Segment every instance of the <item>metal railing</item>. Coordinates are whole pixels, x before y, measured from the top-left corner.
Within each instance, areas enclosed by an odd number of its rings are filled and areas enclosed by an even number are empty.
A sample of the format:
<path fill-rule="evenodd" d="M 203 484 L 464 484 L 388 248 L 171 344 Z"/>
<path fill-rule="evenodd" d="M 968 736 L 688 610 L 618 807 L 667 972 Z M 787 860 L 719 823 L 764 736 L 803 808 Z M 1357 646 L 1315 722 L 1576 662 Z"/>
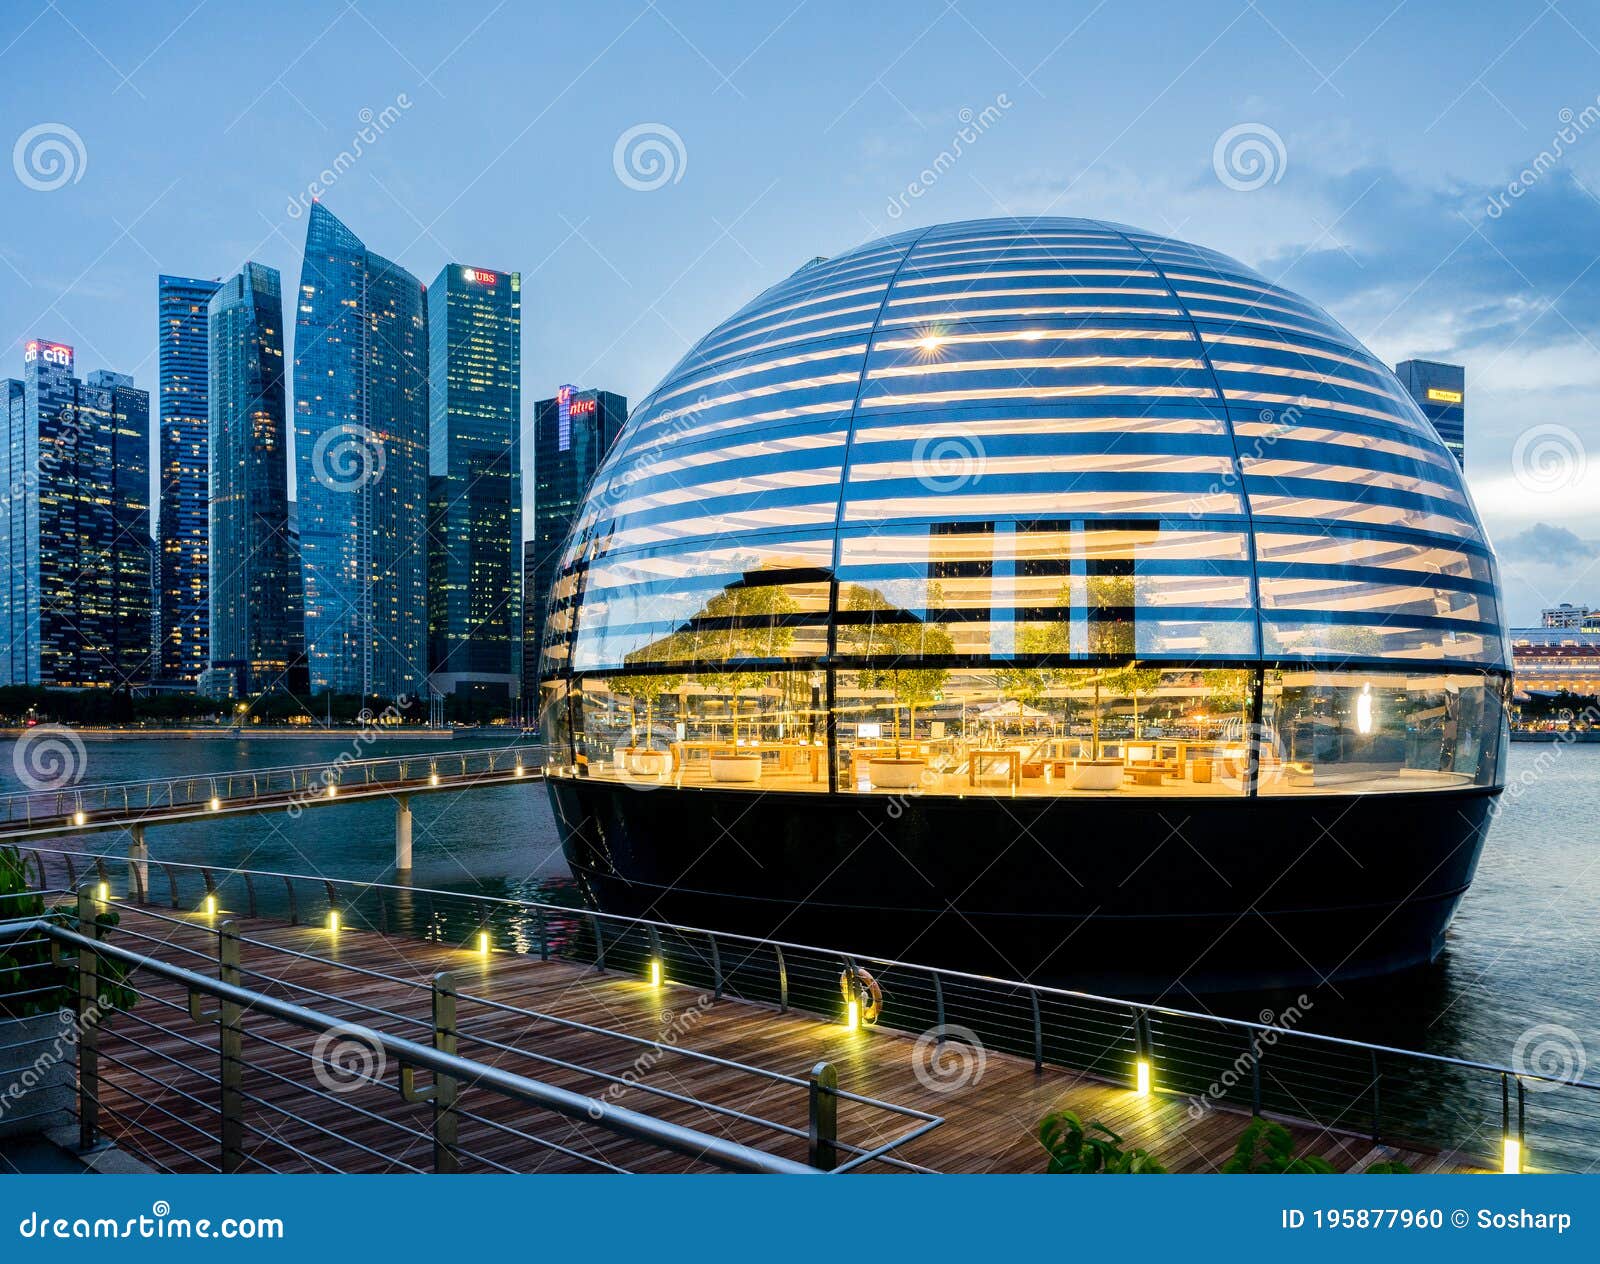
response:
<path fill-rule="evenodd" d="M 329 961 L 248 936 L 229 918 L 208 929 L 215 955 L 122 924 L 113 931 L 96 918 L 112 904 L 101 882 L 91 882 L 76 895 L 75 928 L 59 925 L 59 915 L 0 921 L 0 944 L 50 943 L 50 968 L 66 971 L 75 1008 L 76 1106 L 80 1147 L 88 1151 L 109 1132 L 157 1167 L 212 1171 L 280 1170 L 269 1157 L 301 1170 L 344 1171 L 330 1153 L 348 1153 L 363 1169 L 423 1170 L 410 1157 L 426 1144 L 434 1172 L 524 1170 L 529 1157 L 573 1168 L 625 1171 L 626 1153 L 581 1139 L 591 1128 L 608 1139 L 644 1143 L 647 1158 L 665 1149 L 723 1170 L 777 1173 L 846 1172 L 876 1161 L 923 1171 L 890 1153 L 942 1123 L 940 1117 L 841 1090 L 832 1064 L 821 1062 L 804 1079 L 472 995 L 447 971 L 421 983 Z M 804 1127 L 505 1043 L 482 1031 L 484 1016 L 508 1016 L 582 1032 L 595 1047 L 611 1041 L 750 1079 L 740 1099 L 762 1087 L 792 1090 L 806 1109 Z M 276 960 L 257 970 L 243 960 L 244 947 L 333 968 L 361 985 L 379 979 L 428 999 L 428 1019 L 310 987 Z M 913 1122 L 905 1134 L 859 1146 L 839 1137 L 837 1115 L 840 1100 Z M 677 1123 L 608 1100 L 617 1086 L 741 1130 L 764 1145 Z M 507 1055 L 608 1085 L 607 1096 L 582 1093 L 506 1069 Z M 553 1113 L 578 1126 L 557 1142 L 506 1111 L 507 1104 Z M 122 904 L 123 913 L 192 931 L 195 923 Z M 309 1052 L 264 1022 L 268 1019 L 319 1038 Z M 358 1071 L 329 1062 L 342 1050 L 365 1059 Z M 141 952 L 110 941 L 112 935 L 157 945 Z M 464 1056 L 461 1045 L 482 1046 L 496 1061 Z M 397 1023 L 420 1028 L 416 1041 L 385 1028 Z M 768 1146 L 804 1150 L 803 1163 Z M 102 1001 L 113 987 L 127 990 L 123 1001 Z M 194 969 L 153 953 L 194 958 Z M 418 1087 L 417 1072 L 431 1073 L 431 1086 Z M 164 982 L 183 1002 L 149 985 Z M 215 968 L 216 978 L 198 971 L 201 961 Z"/>
<path fill-rule="evenodd" d="M 698 927 L 680 926 L 559 904 L 411 886 L 150 860 L 146 874 L 131 864 L 123 886 L 136 901 L 158 900 L 177 910 L 198 908 L 209 894 L 220 909 L 317 925 L 334 909 L 346 924 L 463 947 L 487 932 L 496 948 L 645 977 L 655 960 L 668 977 L 712 993 L 837 1018 L 845 1011 L 842 989 L 867 971 L 884 998 L 880 1025 L 902 1031 L 978 1041 L 984 1046 L 1135 1089 L 1142 1062 L 1157 1094 L 1186 1100 L 1192 1115 L 1225 1108 L 1300 1121 L 1379 1146 L 1458 1154 L 1463 1163 L 1498 1168 L 1508 1139 L 1520 1141 L 1526 1161 L 1542 1170 L 1589 1170 L 1600 1157 L 1600 1083 L 1308 1032 L 1297 1028 Z M 45 856 L 106 881 L 120 858 L 33 850 L 38 880 L 47 882 Z"/>
<path fill-rule="evenodd" d="M 111 822 L 127 826 L 147 817 L 153 821 L 186 809 L 197 813 L 252 807 L 282 807 L 294 804 L 309 805 L 345 790 L 406 792 L 454 786 L 484 778 L 542 777 L 541 747 L 510 745 L 503 747 L 358 759 L 354 758 L 249 770 L 14 792 L 0 797 L 0 833 L 8 827 L 91 827 Z"/>

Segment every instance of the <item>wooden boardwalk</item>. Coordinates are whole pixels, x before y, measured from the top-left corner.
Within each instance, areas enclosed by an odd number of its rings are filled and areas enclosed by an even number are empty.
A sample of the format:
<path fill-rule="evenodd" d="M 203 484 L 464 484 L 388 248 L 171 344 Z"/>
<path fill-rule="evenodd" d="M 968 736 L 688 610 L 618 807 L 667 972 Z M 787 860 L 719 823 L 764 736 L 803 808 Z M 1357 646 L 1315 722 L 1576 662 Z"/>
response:
<path fill-rule="evenodd" d="M 993 1051 L 964 1064 L 948 1049 L 943 1074 L 928 1069 L 929 1042 L 883 1029 L 851 1033 L 835 1022 L 669 984 L 660 987 L 575 964 L 502 953 L 486 957 L 446 946 L 349 929 L 337 933 L 265 920 L 240 920 L 245 985 L 323 1013 L 428 1043 L 431 1037 L 429 978 L 438 970 L 453 971 L 459 993 L 460 1052 L 467 1057 L 803 1161 L 806 1142 L 705 1108 L 704 1102 L 805 1131 L 808 1111 L 805 1088 L 487 1005 L 498 1003 L 804 1078 L 819 1060 L 837 1065 L 840 1089 L 942 1116 L 946 1122 L 894 1152 L 905 1161 L 947 1172 L 1040 1172 L 1046 1161 L 1033 1133 L 1040 1117 L 1063 1106 L 1109 1126 L 1177 1172 L 1214 1172 L 1228 1158 L 1248 1116 L 1222 1108 L 1191 1119 L 1187 1098 L 1139 1097 L 1119 1085 Z M 403 1102 L 392 1065 L 375 1085 L 318 1065 L 310 1055 L 320 1039 L 326 1059 L 377 1073 L 370 1051 L 256 1013 L 245 1018 L 246 1170 L 379 1172 L 432 1169 L 431 1107 Z M 203 1171 L 216 1162 L 217 1028 L 191 1020 L 182 988 L 148 977 L 133 980 L 144 996 L 131 1012 L 110 1018 L 102 1046 L 104 1131 L 158 1165 L 178 1171 Z M 469 1086 L 462 1094 L 459 1145 L 465 1171 L 573 1172 L 617 1169 L 670 1172 L 706 1170 L 706 1165 Z M 114 942 L 214 976 L 215 934 L 204 917 L 171 918 L 119 903 L 123 918 Z M 1418 1171 L 1461 1170 L 1450 1158 L 1374 1147 L 1364 1138 L 1291 1124 L 1299 1147 L 1351 1172 L 1396 1156 Z M 840 1102 L 839 1139 L 868 1149 L 913 1129 L 918 1121 L 863 1104 Z M 638 1081 L 611 1085 L 595 1071 Z M 640 1086 L 659 1089 L 693 1101 L 661 1097 Z"/>

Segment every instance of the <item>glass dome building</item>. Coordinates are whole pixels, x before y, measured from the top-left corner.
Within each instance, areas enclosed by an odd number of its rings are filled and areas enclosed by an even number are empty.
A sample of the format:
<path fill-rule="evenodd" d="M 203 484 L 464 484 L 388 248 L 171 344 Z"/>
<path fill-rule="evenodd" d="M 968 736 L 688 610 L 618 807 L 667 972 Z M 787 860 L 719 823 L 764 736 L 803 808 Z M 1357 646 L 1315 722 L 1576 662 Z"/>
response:
<path fill-rule="evenodd" d="M 885 955 L 1126 990 L 1228 988 L 1372 974 L 1433 959 L 1474 870 L 1503 773 L 1509 669 L 1495 562 L 1456 462 L 1390 371 L 1321 309 L 1231 259 L 1198 246 L 1103 221 L 1045 219 L 962 222 L 896 235 L 805 265 L 706 335 L 635 411 L 594 481 L 558 568 L 540 663 L 549 784 L 569 861 L 589 897 L 606 908 Z"/>

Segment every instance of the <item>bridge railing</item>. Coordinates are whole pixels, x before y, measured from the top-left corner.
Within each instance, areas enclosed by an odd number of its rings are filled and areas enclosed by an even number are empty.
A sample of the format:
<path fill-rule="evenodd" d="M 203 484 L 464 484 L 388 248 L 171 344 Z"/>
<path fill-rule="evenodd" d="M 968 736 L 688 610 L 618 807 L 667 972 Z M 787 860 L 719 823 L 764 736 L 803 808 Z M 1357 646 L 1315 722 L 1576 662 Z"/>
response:
<path fill-rule="evenodd" d="M 1509 1142 L 1538 1171 L 1585 1171 L 1600 1161 L 1600 1085 L 1582 1079 L 1581 1049 L 1571 1074 L 1560 1065 L 1559 1049 L 1532 1050 L 1525 1065 L 1506 1066 L 1396 1048 L 1306 1031 L 1296 1009 L 1246 1020 L 793 943 L 610 914 L 562 904 L 457 891 L 151 860 L 147 868 L 92 854 L 32 851 L 33 872 L 40 883 L 95 879 L 139 902 L 321 926 L 336 912 L 342 924 L 467 948 L 486 940 L 494 948 L 649 978 L 652 972 L 714 993 L 848 1021 L 851 1001 L 864 1022 L 880 1004 L 879 1025 L 922 1035 L 930 1072 L 957 1077 L 987 1051 L 1000 1050 L 1182 1102 L 1194 1117 L 1223 1109 L 1306 1121 L 1352 1140 L 1402 1149 L 1450 1152 L 1466 1163 L 1498 1169 L 1507 1161 Z"/>
<path fill-rule="evenodd" d="M 61 1011 L 70 1034 L 25 1055 L 40 1076 L 69 1059 L 77 1063 L 71 1115 L 86 1151 L 108 1134 L 165 1171 L 514 1171 L 545 1168 L 621 1171 L 666 1149 L 707 1167 L 755 1173 L 806 1174 L 854 1170 L 943 1122 L 938 1117 L 839 1090 L 833 1065 L 821 1062 L 808 1081 L 598 1028 L 594 1035 L 635 1042 L 661 1056 L 702 1057 L 751 1082 L 745 1099 L 758 1102 L 778 1089 L 798 1094 L 806 1126 L 788 1125 L 663 1088 L 647 1090 L 716 1119 L 717 1133 L 624 1106 L 611 1095 L 575 1091 L 513 1069 L 529 1062 L 571 1073 L 585 1069 L 479 1035 L 471 1010 L 490 1003 L 462 991 L 449 971 L 421 983 L 344 966 L 352 985 L 378 978 L 424 994 L 431 1017 L 413 1017 L 300 985 L 282 963 L 258 960 L 265 953 L 289 950 L 244 935 L 230 918 L 215 922 L 213 954 L 123 925 L 114 930 L 96 923 L 107 902 L 93 883 L 61 914 L 0 922 L 0 953 L 24 943 L 50 943 L 50 967 L 65 976 L 75 1009 Z M 916 1124 L 906 1135 L 870 1149 L 841 1141 L 836 1120 L 841 1099 L 884 1110 Z M 526 1024 L 561 1022 L 549 1015 L 499 1004 Z M 648 1086 L 594 1070 L 585 1072 L 643 1096 Z M 555 1137 L 536 1121 L 552 1113 L 568 1121 Z M 488 1059 L 466 1053 L 483 1046 Z"/>
<path fill-rule="evenodd" d="M 85 825 L 108 816 L 125 823 L 182 809 L 218 811 L 263 803 L 289 806 L 335 796 L 347 789 L 421 790 L 489 777 L 540 776 L 540 747 L 509 745 L 502 747 L 366 758 L 340 758 L 316 763 L 209 773 L 197 773 L 136 781 L 54 786 L 0 795 L 0 830 L 7 826 Z"/>

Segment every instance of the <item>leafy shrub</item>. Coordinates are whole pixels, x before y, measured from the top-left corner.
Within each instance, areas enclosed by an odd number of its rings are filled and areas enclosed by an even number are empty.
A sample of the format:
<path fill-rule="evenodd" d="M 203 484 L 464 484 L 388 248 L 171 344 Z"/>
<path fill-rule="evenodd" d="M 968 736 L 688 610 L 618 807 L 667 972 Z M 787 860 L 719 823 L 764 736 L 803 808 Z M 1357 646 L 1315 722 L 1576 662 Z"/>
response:
<path fill-rule="evenodd" d="M 1293 1155 L 1293 1138 L 1281 1124 L 1256 1116 L 1239 1137 L 1233 1156 L 1220 1170 L 1226 1174 L 1332 1174 L 1337 1170 L 1324 1159 L 1312 1155 L 1298 1156 Z"/>
<path fill-rule="evenodd" d="M 1144 1149 L 1123 1149 L 1123 1138 L 1101 1123 L 1095 1121 L 1086 1127 L 1075 1113 L 1069 1110 L 1060 1110 L 1045 1117 L 1038 1126 L 1038 1138 L 1049 1156 L 1048 1172 L 1054 1174 L 1162 1174 L 1167 1170 Z"/>
<path fill-rule="evenodd" d="M 0 942 L 0 1019 L 25 1018 L 72 1006 L 76 999 L 76 971 L 69 965 L 53 966 L 49 942 Z M 46 917 L 45 897 L 29 888 L 25 863 L 17 848 L 0 846 L 0 921 Z M 134 992 L 125 986 L 126 970 L 121 963 L 102 958 L 99 964 L 99 1008 L 104 1011 L 132 1008 Z M 96 915 L 96 938 L 104 938 L 108 930 L 119 924 L 120 916 L 107 908 Z M 75 924 L 76 907 L 61 905 L 49 911 L 58 918 Z"/>

